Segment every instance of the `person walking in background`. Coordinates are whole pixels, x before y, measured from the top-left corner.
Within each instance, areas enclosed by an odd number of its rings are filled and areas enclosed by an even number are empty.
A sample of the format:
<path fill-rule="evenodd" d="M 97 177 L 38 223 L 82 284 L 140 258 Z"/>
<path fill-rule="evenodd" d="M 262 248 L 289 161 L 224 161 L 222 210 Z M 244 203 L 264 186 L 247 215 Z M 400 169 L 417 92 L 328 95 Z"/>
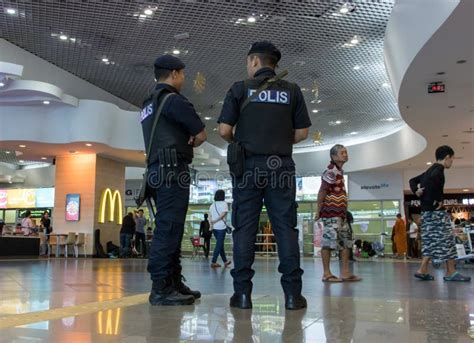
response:
<path fill-rule="evenodd" d="M 45 210 L 40 221 L 41 226 L 44 230 L 45 235 L 49 235 L 52 231 L 51 225 L 51 221 L 49 217 L 49 212 Z"/>
<path fill-rule="evenodd" d="M 465 276 L 456 271 L 455 266 L 455 259 L 457 255 L 455 241 L 451 224 L 451 219 L 447 214 L 443 206 L 444 188 L 445 181 L 444 170 L 451 168 L 454 158 L 454 150 L 448 146 L 441 146 L 435 151 L 436 162 L 424 173 L 413 178 L 409 182 L 410 188 L 420 199 L 422 215 L 421 235 L 422 247 L 422 262 L 414 276 L 419 279 L 426 281 L 431 281 L 435 278 L 428 271 L 428 267 L 431 259 L 446 262 L 446 274 L 444 278 L 445 281 L 456 281 L 467 282 L 471 281 L 471 277 Z"/>
<path fill-rule="evenodd" d="M 49 236 L 52 232 L 51 221 L 49 217 L 49 213 L 46 209 L 44 212 L 40 221 L 40 224 L 43 229 L 46 236 L 46 242 L 49 242 Z M 48 244 L 46 244 L 44 251 L 46 256 L 49 252 L 48 251 Z"/>
<path fill-rule="evenodd" d="M 35 227 L 31 218 L 31 211 L 29 210 L 27 210 L 24 215 L 24 217 L 21 222 L 21 228 L 23 232 L 24 235 L 26 236 L 30 235 Z"/>
<path fill-rule="evenodd" d="M 397 218 L 395 223 L 393 227 L 393 231 L 392 233 L 394 238 L 393 238 L 396 248 L 396 252 L 395 257 L 398 258 L 402 258 L 406 257 L 407 253 L 407 242 L 406 225 L 400 213 L 398 215 L 397 213 Z"/>
<path fill-rule="evenodd" d="M 146 248 L 146 242 L 145 229 L 147 222 L 147 220 L 142 209 L 135 211 L 135 221 L 136 225 L 135 238 L 135 247 L 138 248 L 139 253 L 144 257 L 146 257 L 147 253 Z"/>
<path fill-rule="evenodd" d="M 130 212 L 123 218 L 122 225 L 120 232 L 120 257 L 125 258 L 130 257 L 131 253 L 131 241 L 136 228 L 136 224 L 132 213 Z"/>
<path fill-rule="evenodd" d="M 337 144 L 330 149 L 330 163 L 328 167 L 322 174 L 321 186 L 318 195 L 316 221 L 321 219 L 324 225 L 323 232 L 321 253 L 324 272 L 322 282 L 354 282 L 361 281 L 361 278 L 351 273 L 349 266 L 349 259 L 353 244 L 352 232 L 347 222 L 347 205 L 348 201 L 345 187 L 342 167 L 348 160 L 348 154 L 347 150 L 343 145 Z M 331 250 L 339 250 L 342 263 L 341 274 L 340 278 L 332 274 L 330 267 Z"/>
<path fill-rule="evenodd" d="M 210 224 L 208 219 L 208 215 L 206 212 L 204 215 L 204 220 L 200 222 L 200 227 L 199 236 L 204 239 L 203 252 L 204 250 L 205 258 L 207 259 L 209 255 L 210 247 L 210 242 L 212 235 L 210 228 Z"/>
<path fill-rule="evenodd" d="M 408 226 L 409 230 L 408 235 L 409 235 L 408 244 L 408 256 L 412 258 L 418 258 L 417 245 L 417 240 L 418 232 L 419 230 L 417 225 L 412 218 L 408 218 Z"/>
<path fill-rule="evenodd" d="M 211 218 L 211 229 L 216 239 L 216 242 L 211 263 L 211 268 L 217 268 L 222 266 L 216 262 L 220 255 L 225 267 L 229 266 L 232 262 L 227 260 L 224 247 L 224 243 L 226 235 L 226 230 L 227 226 L 226 219 L 228 211 L 228 206 L 225 200 L 225 192 L 222 190 L 218 190 L 215 192 L 214 203 L 210 206 L 209 210 Z"/>

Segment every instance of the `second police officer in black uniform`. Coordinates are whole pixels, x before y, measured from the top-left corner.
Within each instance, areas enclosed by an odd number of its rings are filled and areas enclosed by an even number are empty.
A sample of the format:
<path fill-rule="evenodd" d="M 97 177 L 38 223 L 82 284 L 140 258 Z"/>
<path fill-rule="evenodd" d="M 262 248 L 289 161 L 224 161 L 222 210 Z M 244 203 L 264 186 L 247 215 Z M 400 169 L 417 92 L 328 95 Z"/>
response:
<path fill-rule="evenodd" d="M 233 189 L 232 222 L 235 229 L 233 233 L 233 251 L 234 267 L 231 272 L 234 286 L 234 293 L 230 300 L 230 306 L 238 308 L 251 308 L 252 278 L 255 272 L 252 268 L 255 256 L 255 245 L 261 210 L 264 202 L 266 207 L 276 240 L 280 262 L 278 270 L 282 273 L 281 284 L 285 294 L 285 308 L 291 310 L 306 308 L 306 299 L 301 295 L 303 271 L 300 267 L 300 259 L 297 224 L 297 205 L 295 199 L 295 165 L 292 158 L 292 145 L 307 138 L 309 128 L 311 124 L 302 93 L 298 85 L 279 79 L 274 72 L 281 57 L 280 51 L 270 42 L 262 41 L 253 44 L 248 54 L 247 63 L 248 80 L 236 82 L 227 93 L 219 120 L 219 134 L 230 143 L 227 157 L 233 181 Z"/>
<path fill-rule="evenodd" d="M 141 114 L 141 120 L 146 149 L 150 152 L 147 157 L 148 183 L 154 191 L 154 197 L 156 208 L 156 226 L 149 255 L 148 268 L 153 284 L 149 300 L 152 305 L 188 305 L 201 296 L 200 292 L 191 290 L 183 282 L 180 259 L 185 219 L 189 201 L 190 179 L 188 166 L 191 162 L 193 157 L 193 148 L 202 144 L 207 138 L 203 123 L 196 112 L 193 106 L 180 92 L 184 82 L 184 70 L 185 66 L 181 60 L 171 55 L 165 55 L 158 58 L 155 62 L 155 77 L 157 84 L 153 94 L 145 100 Z"/>

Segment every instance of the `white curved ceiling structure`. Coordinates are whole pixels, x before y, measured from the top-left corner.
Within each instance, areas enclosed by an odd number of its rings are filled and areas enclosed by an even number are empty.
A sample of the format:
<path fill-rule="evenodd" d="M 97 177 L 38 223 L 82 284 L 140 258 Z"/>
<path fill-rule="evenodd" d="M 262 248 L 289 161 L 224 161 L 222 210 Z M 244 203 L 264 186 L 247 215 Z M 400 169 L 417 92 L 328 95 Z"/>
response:
<path fill-rule="evenodd" d="M 412 167 L 426 168 L 426 163 L 434 161 L 434 152 L 437 147 L 444 144 L 452 146 L 456 153 L 455 167 L 474 167 L 474 48 L 472 38 L 474 34 L 474 24 L 472 17 L 474 10 L 474 2 L 469 0 L 454 1 L 432 0 L 427 10 L 427 1 L 400 0 L 396 4 L 387 28 L 385 47 L 387 67 L 403 118 L 409 126 L 426 138 L 428 145 L 422 154 L 398 164 L 400 168 Z M 444 82 L 446 86 L 446 93 L 428 94 L 428 83 L 438 81 Z"/>

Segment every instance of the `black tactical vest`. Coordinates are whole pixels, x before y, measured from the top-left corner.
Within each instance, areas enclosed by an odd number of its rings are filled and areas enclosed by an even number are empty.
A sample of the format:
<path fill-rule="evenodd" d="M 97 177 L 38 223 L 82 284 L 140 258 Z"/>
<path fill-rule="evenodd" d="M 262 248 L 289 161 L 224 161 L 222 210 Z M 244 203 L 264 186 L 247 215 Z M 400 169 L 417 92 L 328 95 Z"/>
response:
<path fill-rule="evenodd" d="M 243 146 L 248 153 L 259 155 L 268 155 L 291 156 L 294 138 L 293 119 L 292 119 L 296 104 L 295 97 L 295 85 L 284 80 L 280 80 L 263 91 L 241 111 L 236 125 L 235 140 Z M 256 91 L 269 77 L 258 77 L 256 78 L 244 81 L 244 100 Z"/>
<path fill-rule="evenodd" d="M 193 147 L 187 143 L 190 137 L 188 132 L 185 130 L 178 124 L 170 120 L 161 113 L 157 123 L 154 136 L 149 159 L 149 165 L 158 162 L 158 150 L 163 149 L 176 149 L 177 154 L 179 161 L 188 164 L 192 162 L 193 156 Z M 145 147 L 147 148 L 151 141 L 150 137 L 153 124 L 157 110 L 161 101 L 168 92 L 169 91 L 163 90 L 155 103 L 153 103 L 151 98 L 146 101 L 145 102 L 142 112 L 147 110 L 152 111 L 152 115 L 147 116 L 147 118 L 142 121 L 142 127 L 145 143 Z M 172 96 L 180 96 L 178 95 L 173 95 L 166 101 L 170 101 Z"/>

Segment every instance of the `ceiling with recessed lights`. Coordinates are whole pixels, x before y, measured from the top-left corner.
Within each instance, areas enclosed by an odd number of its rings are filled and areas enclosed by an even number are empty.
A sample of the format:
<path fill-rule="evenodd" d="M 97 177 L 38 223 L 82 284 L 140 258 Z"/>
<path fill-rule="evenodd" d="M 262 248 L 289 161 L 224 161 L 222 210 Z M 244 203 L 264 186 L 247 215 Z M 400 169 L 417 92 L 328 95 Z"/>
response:
<path fill-rule="evenodd" d="M 186 64 L 187 82 L 183 92 L 193 103 L 207 125 L 211 143 L 224 148 L 225 142 L 213 131 L 226 92 L 235 80 L 246 78 L 246 54 L 252 42 L 263 39 L 270 40 L 282 50 L 280 68 L 289 70 L 288 80 L 297 82 L 302 89 L 313 124 L 308 141 L 300 143 L 300 147 L 314 146 L 313 137 L 318 137 L 319 144 L 347 143 L 355 139 L 362 140 L 396 131 L 405 125 L 401 118 L 391 90 L 384 66 L 383 51 L 384 32 L 394 1 L 365 1 L 352 4 L 341 1 L 235 1 L 231 2 L 191 0 L 142 2 L 68 0 L 59 2 L 28 2 L 0 1 L 0 36 L 46 60 L 138 106 L 153 86 L 153 60 L 163 53 L 177 54 Z"/>

